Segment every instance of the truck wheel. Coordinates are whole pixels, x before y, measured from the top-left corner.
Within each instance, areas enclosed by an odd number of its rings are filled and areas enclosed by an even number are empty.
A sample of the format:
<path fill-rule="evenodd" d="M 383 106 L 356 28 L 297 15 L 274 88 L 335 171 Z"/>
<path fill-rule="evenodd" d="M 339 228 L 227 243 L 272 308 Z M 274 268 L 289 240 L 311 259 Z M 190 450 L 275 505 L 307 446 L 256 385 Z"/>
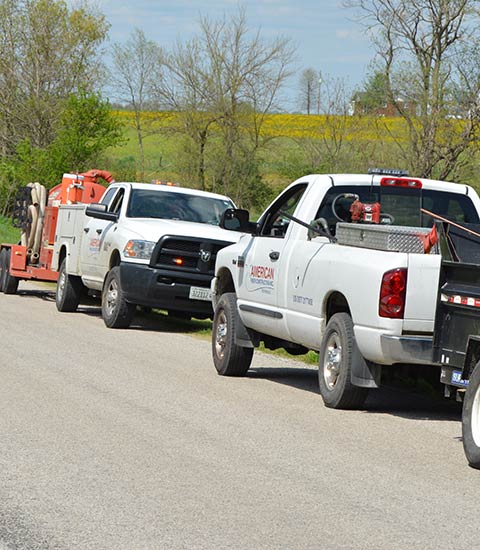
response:
<path fill-rule="evenodd" d="M 83 284 L 79 277 L 68 274 L 66 270 L 66 259 L 63 259 L 60 267 L 56 290 L 56 296 L 55 298 L 57 310 L 61 312 L 75 312 L 77 309 L 81 299 L 83 288 Z"/>
<path fill-rule="evenodd" d="M 11 252 L 10 250 L 6 250 L 4 257 L 4 264 L 2 274 L 3 282 L 2 289 L 5 294 L 16 294 L 18 288 L 19 282 L 19 278 L 12 276 L 9 271 L 10 270 Z"/>
<path fill-rule="evenodd" d="M 120 281 L 120 271 L 118 266 L 111 269 L 107 275 L 102 294 L 102 315 L 105 325 L 110 328 L 128 328 L 133 318 L 136 306 L 126 302 Z"/>
<path fill-rule="evenodd" d="M 368 389 L 354 386 L 351 381 L 351 370 L 355 361 L 364 361 L 356 344 L 353 329 L 353 321 L 348 313 L 338 313 L 333 315 L 327 325 L 319 354 L 319 383 L 321 395 L 326 406 L 330 408 L 341 409 L 353 409 L 362 407 L 368 393 Z"/>
<path fill-rule="evenodd" d="M 230 376 L 242 376 L 246 374 L 250 366 L 253 355 L 253 348 L 247 348 L 238 346 L 235 342 L 235 332 L 237 323 L 241 322 L 238 316 L 236 305 L 236 297 L 235 293 L 227 293 L 222 295 L 216 307 L 214 315 L 212 331 L 212 353 L 215 366 L 219 375 Z"/>
<path fill-rule="evenodd" d="M 3 292 L 4 283 L 5 269 L 5 261 L 6 249 L 2 249 L 0 252 L 0 292 Z"/>
<path fill-rule="evenodd" d="M 476 366 L 470 378 L 468 387 L 464 398 L 462 418 L 462 425 L 463 445 L 466 457 L 470 466 L 480 470 L 480 361 Z"/>

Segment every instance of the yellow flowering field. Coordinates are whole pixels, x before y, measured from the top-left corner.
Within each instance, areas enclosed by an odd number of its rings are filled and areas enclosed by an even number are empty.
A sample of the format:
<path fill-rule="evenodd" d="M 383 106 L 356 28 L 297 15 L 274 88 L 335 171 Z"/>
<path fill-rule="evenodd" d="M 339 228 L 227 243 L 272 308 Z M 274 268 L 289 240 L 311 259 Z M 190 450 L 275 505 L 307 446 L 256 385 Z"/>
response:
<path fill-rule="evenodd" d="M 280 113 L 265 115 L 262 126 L 261 135 L 271 137 L 277 136 L 298 139 L 307 138 L 314 139 L 329 138 L 341 131 L 345 139 L 374 140 L 381 138 L 387 141 L 400 138 L 406 135 L 406 128 L 403 120 L 398 117 L 371 117 L 324 115 L 287 114 Z M 163 128 L 174 127 L 179 121 L 180 113 L 172 112 L 142 112 L 142 122 Z M 116 111 L 116 115 L 124 122 L 130 125 L 134 125 L 134 113 L 129 111 Z"/>

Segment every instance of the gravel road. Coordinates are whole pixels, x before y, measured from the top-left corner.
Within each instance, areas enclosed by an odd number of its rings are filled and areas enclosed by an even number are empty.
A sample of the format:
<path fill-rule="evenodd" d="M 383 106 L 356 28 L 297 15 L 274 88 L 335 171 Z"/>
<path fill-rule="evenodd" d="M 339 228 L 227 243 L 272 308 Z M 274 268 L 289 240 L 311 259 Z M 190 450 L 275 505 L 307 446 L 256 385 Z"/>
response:
<path fill-rule="evenodd" d="M 170 329 L 157 315 L 140 316 L 129 330 L 106 330 L 97 307 L 83 307 L 75 314 L 58 314 L 49 287 L 21 283 L 19 296 L 0 295 L 0 550 L 11 549 L 396 549 L 479 549 L 478 505 L 480 498 L 480 472 L 468 468 L 463 454 L 459 407 L 446 401 L 416 396 L 402 390 L 381 390 L 368 399 L 365 411 L 336 411 L 325 409 L 317 392 L 317 370 L 291 360 L 256 353 L 251 373 L 241 380 L 217 377 L 211 360 L 209 340 Z"/>

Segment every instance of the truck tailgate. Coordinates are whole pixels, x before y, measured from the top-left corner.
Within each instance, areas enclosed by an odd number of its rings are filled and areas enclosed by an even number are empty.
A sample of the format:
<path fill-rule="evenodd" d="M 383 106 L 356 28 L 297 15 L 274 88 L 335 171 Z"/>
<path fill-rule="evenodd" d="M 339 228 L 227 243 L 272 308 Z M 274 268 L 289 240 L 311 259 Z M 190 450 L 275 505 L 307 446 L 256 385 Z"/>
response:
<path fill-rule="evenodd" d="M 437 298 L 441 259 L 441 255 L 437 254 L 409 254 L 408 261 L 408 268 L 406 301 L 403 330 L 415 332 L 433 332 L 433 329 Z"/>

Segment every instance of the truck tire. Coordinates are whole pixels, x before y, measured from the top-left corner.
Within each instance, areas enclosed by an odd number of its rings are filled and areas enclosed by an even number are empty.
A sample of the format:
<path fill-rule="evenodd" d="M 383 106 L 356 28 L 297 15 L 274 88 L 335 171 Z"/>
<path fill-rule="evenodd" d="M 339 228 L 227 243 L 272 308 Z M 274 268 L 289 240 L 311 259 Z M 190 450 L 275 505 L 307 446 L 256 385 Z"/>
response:
<path fill-rule="evenodd" d="M 9 248 L 4 255 L 4 265 L 2 273 L 3 279 L 2 291 L 6 294 L 16 294 L 18 288 L 19 282 L 19 278 L 15 277 L 10 274 L 11 251 Z"/>
<path fill-rule="evenodd" d="M 5 261 L 6 249 L 2 249 L 0 252 L 0 292 L 3 292 L 4 283 L 5 267 Z"/>
<path fill-rule="evenodd" d="M 237 323 L 241 322 L 238 316 L 236 305 L 236 297 L 235 293 L 225 293 L 221 297 L 216 306 L 213 320 L 212 335 L 212 353 L 215 366 L 218 374 L 225 376 L 242 376 L 246 374 L 251 364 L 254 348 L 247 348 L 239 346 L 235 343 L 235 334 Z"/>
<path fill-rule="evenodd" d="M 468 387 L 466 391 L 463 404 L 462 421 L 462 425 L 463 445 L 466 457 L 470 466 L 480 470 L 480 361 L 476 366 L 470 378 Z"/>
<path fill-rule="evenodd" d="M 108 273 L 105 281 L 102 293 L 102 315 L 105 325 L 110 328 L 129 328 L 134 315 L 136 307 L 135 304 L 128 303 L 125 299 L 120 280 L 120 268 L 117 266 L 111 269 Z"/>
<path fill-rule="evenodd" d="M 60 267 L 56 290 L 56 296 L 55 298 L 57 310 L 61 312 L 75 312 L 79 305 L 84 287 L 82 282 L 79 277 L 68 274 L 66 270 L 66 259 L 63 259 Z"/>
<path fill-rule="evenodd" d="M 368 393 L 368 389 L 354 386 L 351 381 L 351 370 L 355 361 L 364 361 L 357 347 L 353 330 L 353 323 L 349 314 L 341 312 L 333 315 L 327 325 L 319 353 L 319 382 L 320 390 L 325 406 L 336 409 L 354 409 L 359 408 L 363 405 Z"/>

